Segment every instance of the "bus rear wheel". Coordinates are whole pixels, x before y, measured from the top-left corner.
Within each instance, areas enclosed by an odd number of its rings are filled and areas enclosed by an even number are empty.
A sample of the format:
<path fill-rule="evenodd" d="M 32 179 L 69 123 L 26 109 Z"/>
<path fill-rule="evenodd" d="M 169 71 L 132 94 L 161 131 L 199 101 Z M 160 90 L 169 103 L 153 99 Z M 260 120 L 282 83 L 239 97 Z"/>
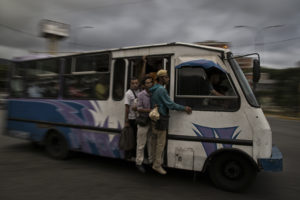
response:
<path fill-rule="evenodd" d="M 45 145 L 46 151 L 52 158 L 62 160 L 68 158 L 69 154 L 69 147 L 67 142 L 64 136 L 58 132 L 52 131 L 46 136 L 45 141 Z"/>
<path fill-rule="evenodd" d="M 256 176 L 257 171 L 251 162 L 243 156 L 236 154 L 230 154 L 220 155 L 213 159 L 209 167 L 209 174 L 210 178 L 215 185 L 220 188 L 226 190 L 230 191 L 237 192 L 244 190 L 251 184 Z"/>

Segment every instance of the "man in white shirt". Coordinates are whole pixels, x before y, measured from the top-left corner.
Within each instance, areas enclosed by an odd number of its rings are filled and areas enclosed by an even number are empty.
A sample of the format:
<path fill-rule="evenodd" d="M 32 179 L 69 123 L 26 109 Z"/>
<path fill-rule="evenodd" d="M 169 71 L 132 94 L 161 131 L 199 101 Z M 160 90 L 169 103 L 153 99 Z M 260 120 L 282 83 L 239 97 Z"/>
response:
<path fill-rule="evenodd" d="M 139 92 L 139 82 L 137 78 L 133 77 L 130 82 L 130 88 L 125 94 L 125 103 L 124 101 L 125 107 L 125 119 L 124 126 L 126 127 L 130 127 L 133 129 L 135 137 L 135 144 L 136 142 L 137 126 L 136 122 L 136 118 L 137 112 L 136 114 L 137 106 L 137 96 Z M 135 148 L 131 151 L 126 151 L 125 154 L 125 158 L 130 159 L 130 158 L 135 156 L 136 152 Z"/>

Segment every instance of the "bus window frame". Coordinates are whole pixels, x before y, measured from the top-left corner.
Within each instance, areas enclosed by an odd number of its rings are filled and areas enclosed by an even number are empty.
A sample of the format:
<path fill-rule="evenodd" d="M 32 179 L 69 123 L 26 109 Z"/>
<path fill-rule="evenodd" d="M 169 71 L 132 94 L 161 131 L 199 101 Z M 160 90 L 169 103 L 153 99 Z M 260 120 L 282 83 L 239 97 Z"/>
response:
<path fill-rule="evenodd" d="M 110 96 L 110 91 L 111 89 L 110 82 L 109 80 L 108 97 L 105 99 L 98 99 L 95 97 L 91 98 L 91 97 L 66 97 L 67 91 L 65 87 L 65 77 L 73 77 L 85 75 L 93 75 L 104 74 L 108 74 L 110 80 L 111 78 L 111 73 L 109 72 L 98 72 L 96 73 L 90 73 L 74 74 L 64 74 L 63 77 L 64 77 L 62 83 L 61 87 L 62 89 L 62 98 L 68 100 L 90 100 L 101 101 L 105 101 L 109 100 Z"/>
<path fill-rule="evenodd" d="M 102 52 L 89 54 L 89 53 L 77 55 L 68 56 L 64 57 L 64 61 L 62 73 L 61 72 L 62 79 L 61 88 L 62 92 L 61 97 L 66 100 L 88 100 L 103 101 L 107 101 L 110 99 L 111 95 L 111 75 L 112 53 L 109 51 L 105 52 Z M 66 97 L 67 91 L 65 87 L 65 77 L 73 77 L 85 75 L 96 75 L 98 74 L 108 74 L 109 79 L 108 96 L 106 99 L 98 99 L 95 97 L 92 98 L 88 97 Z M 76 62 L 78 57 L 85 56 L 96 56 L 98 55 L 108 55 L 108 70 L 106 71 L 75 71 L 76 69 Z M 68 58 L 71 58 L 71 69 L 70 73 L 66 73 L 66 67 L 65 63 Z"/>
<path fill-rule="evenodd" d="M 176 55 L 173 53 L 166 53 L 164 54 L 157 54 L 143 55 L 146 56 L 146 59 L 157 58 L 161 58 L 163 61 L 163 65 L 166 65 L 165 64 L 164 59 L 167 59 L 169 62 L 168 66 L 163 66 L 164 68 L 164 69 L 168 70 L 168 74 L 170 77 L 171 62 L 172 56 Z M 129 73 L 133 73 L 131 71 L 131 60 L 140 59 L 142 59 L 143 56 L 141 55 L 137 55 L 139 56 L 135 56 L 119 57 L 125 59 L 129 60 L 128 61 L 128 64 L 126 77 L 127 81 L 126 79 L 127 86 L 126 87 L 126 92 L 130 87 L 130 78 Z M 166 89 L 169 91 L 170 89 L 170 85 L 167 85 Z"/>
<path fill-rule="evenodd" d="M 178 70 L 180 69 L 175 69 L 175 74 L 174 87 L 175 92 L 174 93 L 174 100 L 176 100 L 176 98 L 181 98 L 200 99 L 237 99 L 237 105 L 235 109 L 194 109 L 197 111 L 205 111 L 224 112 L 235 112 L 239 110 L 241 106 L 241 99 L 236 87 L 233 82 L 231 75 L 227 72 L 226 71 L 226 76 L 236 95 L 237 96 L 220 96 L 202 95 L 203 96 L 197 95 L 179 95 L 177 94 L 178 80 Z M 186 105 L 189 106 L 191 105 Z"/>
<path fill-rule="evenodd" d="M 11 82 L 11 80 L 15 78 L 20 79 L 23 81 L 24 86 L 24 90 L 22 91 L 22 95 L 21 97 L 11 96 L 12 92 L 11 86 L 9 83 L 8 88 L 8 97 L 10 98 L 14 98 L 18 99 L 22 98 L 29 99 L 59 99 L 61 96 L 61 72 L 60 67 L 61 69 L 62 62 L 60 57 L 51 57 L 49 58 L 45 58 L 32 60 L 18 61 L 13 62 L 12 68 L 13 69 L 8 71 L 10 71 L 8 77 L 9 82 Z M 15 68 L 17 67 L 24 68 L 23 64 L 32 62 L 33 63 L 35 68 L 38 68 L 38 62 L 43 61 L 50 60 L 54 60 L 52 59 L 56 60 L 57 59 L 58 72 L 57 74 L 53 74 L 49 73 L 50 74 L 40 74 L 38 73 L 34 75 L 38 78 L 51 77 L 57 77 L 57 82 L 59 85 L 58 93 L 56 97 L 30 97 L 27 93 L 28 87 L 29 89 L 28 82 L 29 84 L 28 78 L 26 72 L 24 76 L 15 75 Z"/>
<path fill-rule="evenodd" d="M 237 70 L 241 69 L 237 62 L 233 57 L 233 55 L 230 51 L 227 55 L 228 59 L 227 60 L 236 78 L 244 96 L 250 106 L 256 108 L 261 108 L 261 106 L 259 103 L 248 82 L 246 83 L 246 78 L 245 77 L 243 78 L 240 76 L 246 76 L 241 72 L 240 72 Z M 241 79 L 245 79 L 245 80 L 243 80 Z M 252 101 L 251 99 L 252 97 Z M 254 103 L 253 101 L 254 99 Z M 247 84 L 249 85 L 246 85 Z"/>
<path fill-rule="evenodd" d="M 71 74 L 77 74 L 86 73 L 90 73 L 107 72 L 111 72 L 112 55 L 111 52 L 102 52 L 100 53 L 84 54 L 73 56 L 71 56 L 72 60 L 71 58 Z M 108 55 L 108 66 L 107 71 L 97 71 L 93 70 L 85 71 L 76 71 L 77 61 L 78 58 L 81 57 L 88 57 L 97 56 L 100 55 Z M 65 76 L 65 73 L 64 74 Z"/>
<path fill-rule="evenodd" d="M 113 58 L 112 61 L 112 66 L 111 66 L 113 70 L 112 69 L 113 73 L 111 73 L 111 87 L 112 85 L 111 90 L 111 95 L 110 95 L 113 101 L 122 101 L 124 99 L 126 91 L 127 86 L 126 82 L 127 84 L 127 77 L 128 79 L 127 75 L 130 61 L 127 59 L 122 57 L 120 58 Z M 123 95 L 121 99 L 118 99 L 114 98 L 114 88 L 115 84 L 114 77 L 116 69 L 115 66 L 117 60 L 123 60 L 125 65 L 124 84 L 123 82 Z"/>

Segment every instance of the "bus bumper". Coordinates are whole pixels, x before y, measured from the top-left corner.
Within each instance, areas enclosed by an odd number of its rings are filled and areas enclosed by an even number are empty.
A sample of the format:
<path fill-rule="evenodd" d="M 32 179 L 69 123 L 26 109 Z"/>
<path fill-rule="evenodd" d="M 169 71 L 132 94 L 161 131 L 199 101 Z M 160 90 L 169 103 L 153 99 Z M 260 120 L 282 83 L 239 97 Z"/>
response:
<path fill-rule="evenodd" d="M 271 158 L 262 158 L 258 159 L 258 161 L 260 168 L 266 171 L 278 172 L 283 171 L 283 158 L 282 154 L 278 148 L 279 147 L 273 146 L 272 149 L 272 153 Z"/>

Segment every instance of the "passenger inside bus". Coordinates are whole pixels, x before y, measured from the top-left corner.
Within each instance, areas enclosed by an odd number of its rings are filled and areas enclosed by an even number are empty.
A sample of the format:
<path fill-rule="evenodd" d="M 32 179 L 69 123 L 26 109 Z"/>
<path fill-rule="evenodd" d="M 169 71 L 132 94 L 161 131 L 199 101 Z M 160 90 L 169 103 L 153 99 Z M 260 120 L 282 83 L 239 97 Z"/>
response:
<path fill-rule="evenodd" d="M 23 95 L 24 87 L 24 83 L 22 79 L 14 78 L 16 79 L 12 79 L 10 82 L 11 91 L 9 92 L 11 92 L 11 96 L 14 97 L 21 97 Z"/>
<path fill-rule="evenodd" d="M 155 81 L 157 77 L 157 75 L 156 75 L 159 70 L 163 69 L 163 59 L 161 58 L 153 58 L 148 60 L 150 61 L 148 62 L 146 70 L 146 74 L 149 74 L 153 79 Z"/>
<path fill-rule="evenodd" d="M 225 93 L 221 93 L 220 89 L 221 89 L 220 85 L 221 81 L 221 71 L 217 69 L 212 69 L 207 72 L 208 88 L 211 95 L 220 96 L 224 96 L 224 94 Z M 223 92 L 225 88 L 222 88 Z"/>
<path fill-rule="evenodd" d="M 58 95 L 59 89 L 59 85 L 57 81 L 50 81 L 49 86 L 47 88 L 47 96 L 50 97 L 57 97 Z"/>
<path fill-rule="evenodd" d="M 143 56 L 142 58 L 132 59 L 131 61 L 132 71 L 131 76 L 133 77 L 137 77 L 140 82 L 146 74 L 152 77 L 154 81 L 155 79 L 156 81 L 156 73 L 161 69 L 163 69 L 163 58 L 161 57 L 151 57 Z"/>
<path fill-rule="evenodd" d="M 31 82 L 27 90 L 28 96 L 31 97 L 35 98 L 39 98 L 43 97 L 43 94 L 44 90 L 38 85 L 39 84 L 35 82 Z"/>
<path fill-rule="evenodd" d="M 109 94 L 109 90 L 106 78 L 106 76 L 101 76 L 97 81 L 97 83 L 95 87 L 95 94 L 97 99 L 100 100 L 105 100 L 107 99 Z"/>
<path fill-rule="evenodd" d="M 80 89 L 81 87 L 78 79 L 76 78 L 75 78 L 71 80 L 68 80 L 67 96 L 70 97 L 79 97 L 83 98 L 88 97 L 88 94 L 87 94 L 81 90 Z"/>

